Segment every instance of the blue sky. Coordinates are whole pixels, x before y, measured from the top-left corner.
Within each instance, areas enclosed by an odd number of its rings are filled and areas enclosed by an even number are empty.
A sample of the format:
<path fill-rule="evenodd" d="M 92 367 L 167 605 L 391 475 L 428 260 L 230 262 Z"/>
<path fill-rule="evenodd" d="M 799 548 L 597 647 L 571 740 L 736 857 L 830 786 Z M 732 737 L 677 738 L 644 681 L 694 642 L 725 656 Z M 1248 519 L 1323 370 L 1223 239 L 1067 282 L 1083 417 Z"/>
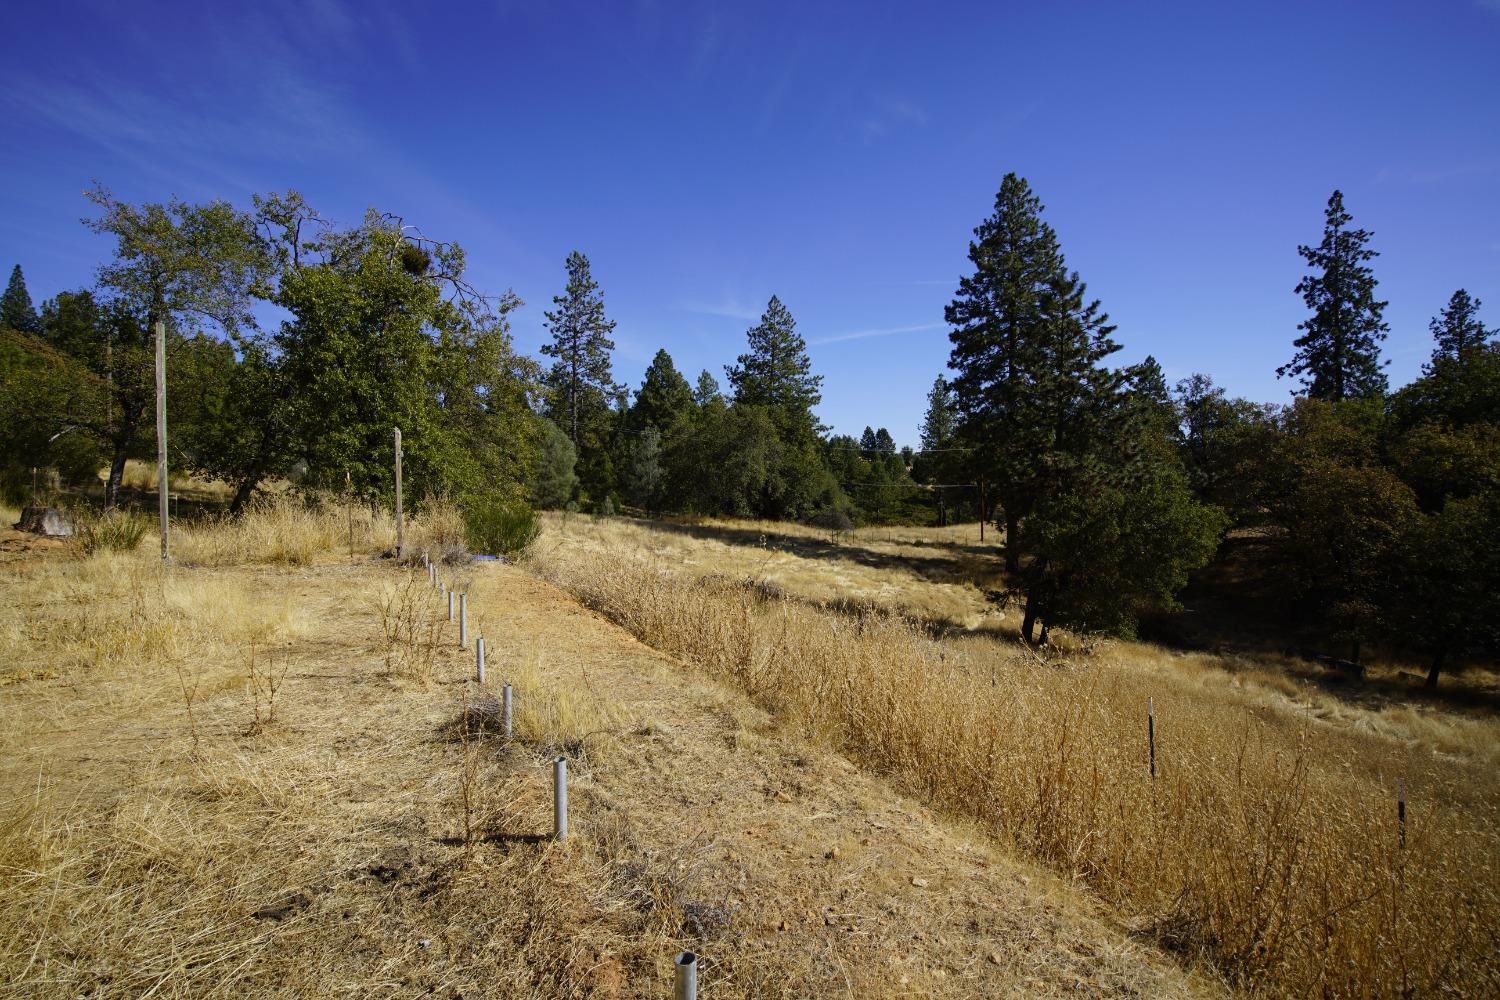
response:
<path fill-rule="evenodd" d="M 226 198 L 246 205 L 252 192 L 297 188 L 328 217 L 350 224 L 373 205 L 465 246 L 476 283 L 495 292 L 513 288 L 528 304 L 514 317 L 518 346 L 534 354 L 570 249 L 588 253 L 617 327 L 616 377 L 634 383 L 662 345 L 689 376 L 730 363 L 772 292 L 791 307 L 826 385 L 820 415 L 840 432 L 885 425 L 903 442 L 914 442 L 927 388 L 948 358 L 942 310 L 966 264 L 967 241 L 1007 170 L 1025 175 L 1043 199 L 1069 259 L 1119 326 L 1122 363 L 1154 353 L 1172 380 L 1203 370 L 1237 395 L 1285 402 L 1292 385 L 1275 379 L 1305 311 L 1292 290 L 1302 272 L 1295 245 L 1318 240 L 1326 196 L 1339 186 L 1358 225 L 1372 230 L 1391 334 L 1386 349 L 1394 384 L 1413 378 L 1429 351 L 1427 321 L 1461 285 L 1486 300 L 1485 319 L 1500 326 L 1500 0 L 1383 3 L 919 4 L 419 3 L 268 0 L 259 4 L 13 3 L 0 18 L 5 143 L 0 145 L 0 266 L 22 263 L 35 298 L 85 284 L 109 247 L 82 227 L 83 191 L 95 177 L 127 200 Z"/>

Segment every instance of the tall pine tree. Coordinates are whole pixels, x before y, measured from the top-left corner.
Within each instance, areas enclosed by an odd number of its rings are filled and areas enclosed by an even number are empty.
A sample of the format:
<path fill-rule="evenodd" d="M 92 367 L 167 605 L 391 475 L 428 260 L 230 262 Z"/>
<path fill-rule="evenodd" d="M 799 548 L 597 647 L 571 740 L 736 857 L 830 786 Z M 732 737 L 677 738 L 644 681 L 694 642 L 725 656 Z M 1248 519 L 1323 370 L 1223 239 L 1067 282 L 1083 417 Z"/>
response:
<path fill-rule="evenodd" d="M 1430 329 L 1434 338 L 1433 363 L 1438 363 L 1443 359 L 1463 364 L 1490 347 L 1496 331 L 1485 327 L 1478 317 L 1481 301 L 1470 296 L 1466 290 L 1460 289 L 1453 293 L 1448 304 L 1439 315 L 1431 320 Z"/>
<path fill-rule="evenodd" d="M 17 264 L 13 269 L 9 282 L 0 300 L 0 324 L 28 334 L 39 334 L 41 329 L 39 319 L 26 286 L 21 266 Z"/>
<path fill-rule="evenodd" d="M 613 381 L 610 352 L 615 348 L 610 336 L 616 324 L 605 316 L 603 294 L 592 276 L 588 258 L 575 250 L 566 260 L 568 279 L 564 292 L 553 299 L 555 309 L 544 314 L 553 341 L 540 347 L 543 354 L 555 359 L 544 380 L 551 391 L 547 414 L 567 433 L 577 452 L 580 478 L 584 489 L 596 500 L 614 488 L 614 465 L 610 450 L 611 439 L 619 428 L 618 415 L 610 406 L 621 389 Z"/>
<path fill-rule="evenodd" d="M 658 350 L 646 372 L 641 387 L 636 393 L 635 403 L 630 410 L 630 430 L 638 434 L 650 425 L 667 435 L 691 415 L 694 404 L 693 390 L 683 375 L 676 369 L 672 359 L 666 350 Z"/>
<path fill-rule="evenodd" d="M 565 430 L 576 448 L 591 408 L 605 408 L 616 387 L 612 377 L 610 353 L 615 346 L 610 337 L 616 323 L 605 316 L 602 292 L 591 274 L 590 262 L 585 255 L 574 250 L 565 261 L 568 279 L 564 292 L 552 299 L 556 309 L 543 314 L 553 342 L 541 346 L 542 354 L 555 359 L 545 381 L 554 391 L 551 416 Z"/>
<path fill-rule="evenodd" d="M 735 365 L 725 367 L 736 405 L 764 406 L 786 439 L 809 437 L 815 434 L 818 425 L 811 409 L 821 401 L 821 376 L 813 375 L 804 339 L 796 332 L 795 321 L 787 308 L 773 294 L 759 324 L 747 331 L 749 351 L 739 356 Z"/>
<path fill-rule="evenodd" d="M 1341 191 L 1335 190 L 1327 203 L 1323 241 L 1317 246 L 1299 246 L 1298 251 L 1312 271 L 1295 286 L 1313 315 L 1297 327 L 1304 333 L 1293 342 L 1297 352 L 1291 362 L 1277 369 L 1277 376 L 1297 375 L 1311 398 L 1333 401 L 1384 396 L 1388 384 L 1378 346 L 1387 336 L 1388 326 L 1381 317 L 1387 302 L 1375 299 L 1376 280 L 1369 264 L 1379 253 L 1368 248 L 1371 232 L 1350 228 L 1352 217 L 1345 211 Z"/>
<path fill-rule="evenodd" d="M 1106 380 L 1098 361 L 1119 348 L 1107 338 L 1112 329 L 1096 303 L 1084 301 L 1085 287 L 1076 274 L 1068 271 L 1054 230 L 1041 220 L 1042 204 L 1024 179 L 1011 172 L 1002 181 L 991 215 L 976 228 L 968 250 L 974 273 L 961 279 L 954 301 L 945 309 L 945 320 L 952 326 L 950 366 L 956 373 L 952 383 L 959 435 L 971 448 L 969 468 L 992 483 L 1006 520 L 1006 570 L 1019 569 L 1021 524 L 1045 489 L 1056 487 L 1056 479 L 1094 428 L 1085 416 Z"/>

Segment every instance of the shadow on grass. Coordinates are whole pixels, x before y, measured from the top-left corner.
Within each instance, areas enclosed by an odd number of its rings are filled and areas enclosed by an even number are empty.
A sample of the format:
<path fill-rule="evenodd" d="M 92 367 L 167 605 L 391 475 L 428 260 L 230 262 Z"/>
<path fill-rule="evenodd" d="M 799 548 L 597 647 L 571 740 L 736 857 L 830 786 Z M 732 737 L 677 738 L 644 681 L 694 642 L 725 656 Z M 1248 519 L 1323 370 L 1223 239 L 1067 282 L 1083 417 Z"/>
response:
<path fill-rule="evenodd" d="M 998 559 L 1001 550 L 995 546 L 936 541 L 926 544 L 944 551 L 943 555 L 925 556 L 878 552 L 857 544 L 835 544 L 826 540 L 771 530 L 707 524 L 688 524 L 650 520 L 640 520 L 631 523 L 647 530 L 750 548 L 775 549 L 801 558 L 849 562 L 879 570 L 905 571 L 937 583 L 965 583 L 958 561 L 963 556 Z"/>

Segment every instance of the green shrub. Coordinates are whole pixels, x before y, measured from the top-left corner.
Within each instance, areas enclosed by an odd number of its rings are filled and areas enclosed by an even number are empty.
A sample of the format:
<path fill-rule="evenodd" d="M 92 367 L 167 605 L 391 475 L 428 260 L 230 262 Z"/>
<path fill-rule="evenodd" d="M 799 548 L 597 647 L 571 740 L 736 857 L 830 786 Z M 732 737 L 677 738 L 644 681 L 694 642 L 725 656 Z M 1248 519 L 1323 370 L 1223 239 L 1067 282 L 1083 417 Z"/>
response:
<path fill-rule="evenodd" d="M 82 552 L 87 555 L 103 551 L 114 551 L 127 552 L 135 550 L 148 530 L 150 520 L 139 515 L 123 511 L 115 511 L 92 515 L 87 515 L 75 519 L 75 537 Z"/>
<path fill-rule="evenodd" d="M 525 550 L 536 538 L 540 532 L 540 522 L 534 510 L 523 501 L 504 501 L 491 497 L 471 500 L 464 505 L 464 521 L 469 548 L 476 553 L 515 555 Z"/>

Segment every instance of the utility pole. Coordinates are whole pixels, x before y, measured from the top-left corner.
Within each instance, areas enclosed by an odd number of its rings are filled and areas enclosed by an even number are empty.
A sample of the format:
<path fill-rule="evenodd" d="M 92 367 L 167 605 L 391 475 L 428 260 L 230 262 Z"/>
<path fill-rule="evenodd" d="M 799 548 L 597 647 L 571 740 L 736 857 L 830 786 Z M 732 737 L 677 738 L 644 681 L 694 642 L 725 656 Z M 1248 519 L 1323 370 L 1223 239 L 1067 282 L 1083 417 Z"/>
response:
<path fill-rule="evenodd" d="M 395 473 L 395 512 L 397 535 L 396 555 L 400 559 L 404 554 L 404 526 L 402 492 L 402 435 L 398 426 L 394 431 Z"/>
<path fill-rule="evenodd" d="M 158 319 L 155 324 L 155 356 L 156 422 L 158 457 L 158 497 L 162 564 L 170 564 L 170 542 L 167 442 L 166 379 L 166 330 L 164 321 Z"/>

